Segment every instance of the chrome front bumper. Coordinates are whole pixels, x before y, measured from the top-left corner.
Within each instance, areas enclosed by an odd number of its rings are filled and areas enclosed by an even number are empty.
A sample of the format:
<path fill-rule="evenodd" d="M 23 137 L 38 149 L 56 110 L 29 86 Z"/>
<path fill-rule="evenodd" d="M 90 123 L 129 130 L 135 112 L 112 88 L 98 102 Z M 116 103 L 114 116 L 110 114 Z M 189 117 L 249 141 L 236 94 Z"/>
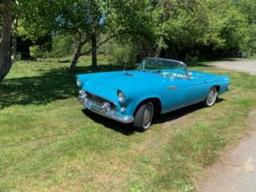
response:
<path fill-rule="evenodd" d="M 125 124 L 132 123 L 134 121 L 134 117 L 132 116 L 124 115 L 120 113 L 119 113 L 115 110 L 106 111 L 103 105 L 100 105 L 87 98 L 85 98 L 80 95 L 78 98 L 79 101 L 83 104 L 85 108 L 97 114 L 108 118 Z"/>

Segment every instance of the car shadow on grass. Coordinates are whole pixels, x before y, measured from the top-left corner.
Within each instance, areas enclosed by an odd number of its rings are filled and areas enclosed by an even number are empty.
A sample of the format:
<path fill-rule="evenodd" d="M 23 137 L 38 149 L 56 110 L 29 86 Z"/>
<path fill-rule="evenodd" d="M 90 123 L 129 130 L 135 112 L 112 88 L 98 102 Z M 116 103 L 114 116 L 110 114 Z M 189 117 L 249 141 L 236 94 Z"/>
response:
<path fill-rule="evenodd" d="M 121 133 L 124 135 L 128 136 L 133 134 L 135 133 L 135 129 L 133 128 L 132 124 L 123 124 L 110 119 L 104 117 L 94 113 L 88 110 L 85 109 L 81 111 L 88 117 L 96 123 L 101 124 L 106 128 L 108 128 Z"/>
<path fill-rule="evenodd" d="M 135 128 L 130 124 L 123 124 L 96 114 L 88 110 L 85 109 L 81 111 L 88 117 L 96 123 L 101 124 L 106 128 L 108 128 L 123 134 L 124 135 L 128 136 L 132 135 L 137 132 Z M 206 107 L 202 103 L 198 103 L 178 110 L 172 111 L 172 112 L 161 115 L 157 118 L 154 120 L 153 125 L 156 124 L 161 124 L 169 121 L 173 121 L 178 119 L 188 114 L 202 109 Z M 224 99 L 220 98 L 215 102 L 218 103 L 225 101 Z"/>
<path fill-rule="evenodd" d="M 159 118 L 155 119 L 154 124 L 159 124 L 164 123 L 168 121 L 173 121 L 182 117 L 186 115 L 202 109 L 206 107 L 205 106 L 204 103 L 199 103 L 186 107 L 170 112 L 159 116 Z M 216 102 L 216 104 L 220 103 L 221 102 L 226 101 L 222 98 L 218 98 Z"/>

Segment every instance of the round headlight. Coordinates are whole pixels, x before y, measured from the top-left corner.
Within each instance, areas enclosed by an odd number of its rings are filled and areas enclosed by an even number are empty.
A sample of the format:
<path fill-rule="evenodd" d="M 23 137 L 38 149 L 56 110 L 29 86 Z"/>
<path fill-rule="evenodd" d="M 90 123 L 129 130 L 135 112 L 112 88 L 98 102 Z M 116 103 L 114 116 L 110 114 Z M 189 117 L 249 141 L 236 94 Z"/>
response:
<path fill-rule="evenodd" d="M 118 91 L 117 95 L 118 93 L 118 99 L 121 104 L 124 104 L 126 100 L 124 93 L 122 91 Z"/>
<path fill-rule="evenodd" d="M 77 79 L 76 83 L 78 87 L 81 87 L 82 86 L 82 82 L 78 79 Z"/>

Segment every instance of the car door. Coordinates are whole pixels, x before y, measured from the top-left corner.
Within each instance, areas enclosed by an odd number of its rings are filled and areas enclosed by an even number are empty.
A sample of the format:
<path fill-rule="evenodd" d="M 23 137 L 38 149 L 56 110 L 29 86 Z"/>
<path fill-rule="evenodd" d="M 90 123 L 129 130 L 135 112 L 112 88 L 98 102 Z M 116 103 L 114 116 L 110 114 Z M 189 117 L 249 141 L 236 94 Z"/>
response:
<path fill-rule="evenodd" d="M 171 111 L 199 102 L 205 99 L 207 95 L 208 91 L 207 90 L 207 85 L 205 81 L 203 79 L 190 77 L 191 78 L 177 78 L 173 80 L 167 79 L 165 81 L 165 93 L 164 97 L 165 103 L 165 109 L 164 107 L 165 112 Z"/>
<path fill-rule="evenodd" d="M 184 86 L 182 90 L 183 92 L 183 105 L 185 106 L 197 103 L 202 101 L 207 98 L 208 91 L 207 87 L 208 87 L 206 82 L 204 79 L 191 76 L 190 78 L 184 79 L 183 86 Z"/>

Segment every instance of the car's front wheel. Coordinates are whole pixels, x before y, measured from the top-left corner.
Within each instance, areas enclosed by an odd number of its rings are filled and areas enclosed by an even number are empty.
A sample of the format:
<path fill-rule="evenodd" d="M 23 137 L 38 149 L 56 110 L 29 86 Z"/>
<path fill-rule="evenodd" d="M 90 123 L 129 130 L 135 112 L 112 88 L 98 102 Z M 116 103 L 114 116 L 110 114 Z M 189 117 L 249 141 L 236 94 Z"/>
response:
<path fill-rule="evenodd" d="M 217 87 L 213 87 L 209 90 L 208 95 L 208 96 L 205 101 L 205 105 L 208 107 L 210 107 L 214 105 L 216 101 L 218 96 L 218 92 L 216 88 Z"/>
<path fill-rule="evenodd" d="M 137 130 L 141 131 L 145 131 L 148 130 L 152 123 L 154 112 L 154 106 L 152 102 L 148 102 L 140 106 L 137 111 L 135 115 L 134 123 L 134 127 L 138 129 Z"/>

